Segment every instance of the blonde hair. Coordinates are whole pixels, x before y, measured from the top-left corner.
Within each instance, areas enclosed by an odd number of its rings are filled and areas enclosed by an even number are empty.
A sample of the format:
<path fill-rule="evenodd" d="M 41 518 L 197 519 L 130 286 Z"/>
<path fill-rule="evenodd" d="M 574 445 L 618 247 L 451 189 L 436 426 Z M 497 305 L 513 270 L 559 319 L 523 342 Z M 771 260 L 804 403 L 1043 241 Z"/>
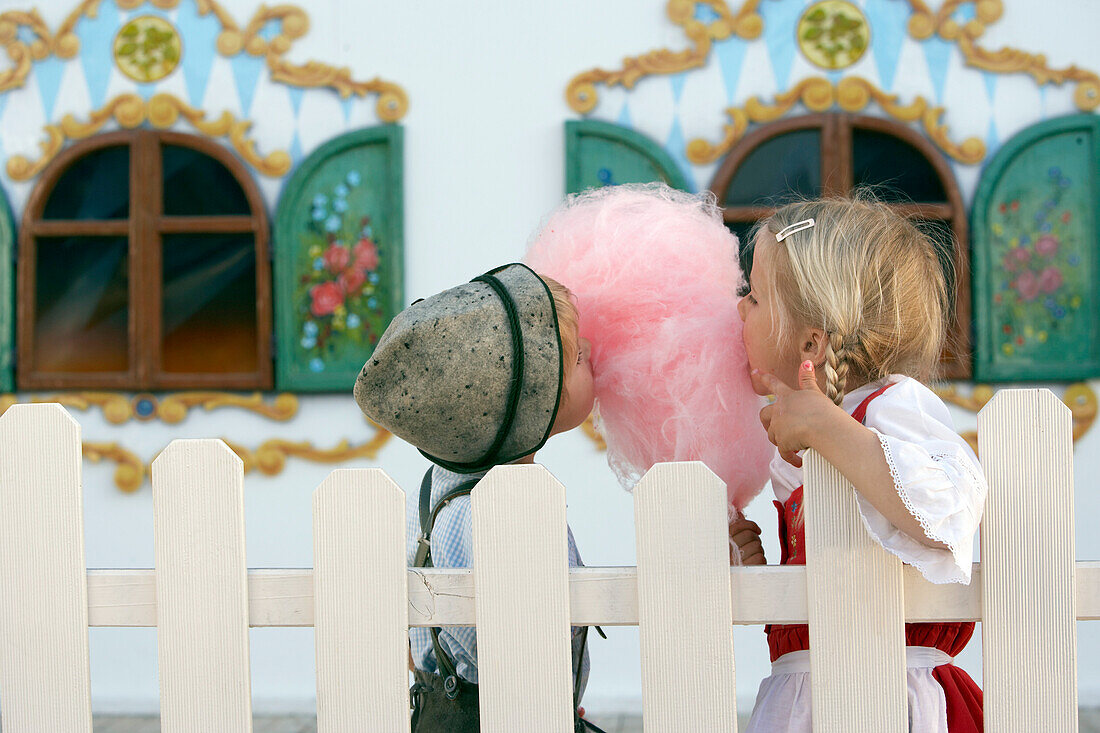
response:
<path fill-rule="evenodd" d="M 825 353 L 826 395 L 840 406 L 850 380 L 867 383 L 897 372 L 925 381 L 934 374 L 945 343 L 947 319 L 951 313 L 949 287 L 936 245 L 907 219 L 865 192 L 851 199 L 827 199 L 796 202 L 783 206 L 754 229 L 753 245 L 762 230 L 774 235 L 790 225 L 812 218 L 816 225 L 789 235 L 775 244 L 773 281 L 778 305 L 779 342 L 792 337 L 793 326 L 820 327 L 826 334 Z M 955 261 L 953 248 L 948 260 Z"/>
<path fill-rule="evenodd" d="M 577 363 L 579 347 L 579 315 L 572 292 L 566 287 L 554 279 L 540 274 L 539 276 L 546 284 L 553 298 L 557 316 L 562 349 L 563 367 L 562 397 L 565 395 L 565 387 Z"/>

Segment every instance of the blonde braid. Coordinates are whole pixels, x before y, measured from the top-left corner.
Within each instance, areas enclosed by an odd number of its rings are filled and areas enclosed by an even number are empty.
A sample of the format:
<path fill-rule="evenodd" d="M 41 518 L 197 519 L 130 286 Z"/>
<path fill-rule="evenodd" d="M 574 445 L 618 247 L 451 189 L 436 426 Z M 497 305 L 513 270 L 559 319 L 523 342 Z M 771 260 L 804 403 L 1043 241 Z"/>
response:
<path fill-rule="evenodd" d="M 841 406 L 844 397 L 849 368 L 847 349 L 844 342 L 844 338 L 839 332 L 833 332 L 829 336 L 825 351 L 826 394 L 836 405 Z"/>

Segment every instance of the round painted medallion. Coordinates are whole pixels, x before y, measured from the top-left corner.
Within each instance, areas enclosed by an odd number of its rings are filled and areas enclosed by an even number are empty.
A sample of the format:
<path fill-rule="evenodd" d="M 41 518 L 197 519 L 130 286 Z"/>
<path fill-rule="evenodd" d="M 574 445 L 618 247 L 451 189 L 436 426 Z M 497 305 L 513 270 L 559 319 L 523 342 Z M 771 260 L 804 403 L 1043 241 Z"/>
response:
<path fill-rule="evenodd" d="M 179 34 L 172 24 L 163 17 L 148 15 L 132 19 L 120 29 L 114 40 L 113 53 L 116 64 L 125 75 L 138 82 L 155 82 L 169 75 L 178 66 L 182 52 L 182 44 Z"/>
<path fill-rule="evenodd" d="M 846 68 L 856 63 L 867 50 L 870 44 L 870 26 L 862 11 L 848 0 L 822 0 L 809 6 L 800 18 L 797 27 L 797 40 L 800 50 L 811 62 L 820 67 L 832 70 Z"/>

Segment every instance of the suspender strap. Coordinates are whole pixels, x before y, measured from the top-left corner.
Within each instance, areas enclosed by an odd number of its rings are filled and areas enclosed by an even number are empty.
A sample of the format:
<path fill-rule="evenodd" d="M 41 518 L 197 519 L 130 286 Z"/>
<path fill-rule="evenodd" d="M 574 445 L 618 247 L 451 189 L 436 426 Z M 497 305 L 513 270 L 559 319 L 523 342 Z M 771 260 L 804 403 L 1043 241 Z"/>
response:
<path fill-rule="evenodd" d="M 433 567 L 431 560 L 431 533 L 434 527 L 434 523 L 440 511 L 453 499 L 470 494 L 477 483 L 477 479 L 465 482 L 446 493 L 435 506 L 429 510 L 430 505 L 432 469 L 430 467 L 422 480 L 419 501 L 419 510 L 421 530 L 414 562 L 414 567 Z"/>
<path fill-rule="evenodd" d="M 468 481 L 447 492 L 434 507 L 430 508 L 431 494 L 431 482 L 433 469 L 429 468 L 422 480 L 419 499 L 419 510 L 421 531 L 413 567 L 433 567 L 431 556 L 431 533 L 438 514 L 451 500 L 461 496 L 469 495 L 477 484 L 477 480 Z M 443 649 L 439 641 L 439 627 L 431 627 L 430 631 L 435 657 L 439 666 L 445 673 L 445 691 L 452 700 L 457 694 L 457 682 L 450 679 L 458 675 L 453 662 Z"/>

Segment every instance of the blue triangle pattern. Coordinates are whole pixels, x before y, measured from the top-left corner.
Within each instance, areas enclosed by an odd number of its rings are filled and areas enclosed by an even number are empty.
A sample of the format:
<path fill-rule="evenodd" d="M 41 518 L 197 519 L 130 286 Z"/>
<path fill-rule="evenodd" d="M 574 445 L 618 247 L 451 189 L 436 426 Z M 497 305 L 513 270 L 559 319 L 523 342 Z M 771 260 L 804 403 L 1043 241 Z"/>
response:
<path fill-rule="evenodd" d="M 272 40 L 275 36 L 279 35 L 280 24 L 273 20 L 269 20 L 260 30 L 258 35 L 268 41 Z"/>
<path fill-rule="evenodd" d="M 991 117 L 986 139 L 987 155 L 991 155 L 993 150 L 999 147 L 999 139 L 997 129 L 996 130 L 995 118 Z"/>
<path fill-rule="evenodd" d="M 911 11 L 908 5 L 902 0 L 890 0 L 880 3 L 876 8 L 877 14 L 874 19 L 871 29 L 872 34 L 871 49 L 883 89 L 892 90 L 894 83 L 903 42 L 907 34 L 906 28 Z"/>
<path fill-rule="evenodd" d="M 299 87 L 289 87 L 288 90 L 289 98 L 294 112 L 295 118 L 299 114 L 304 93 L 304 89 Z"/>
<path fill-rule="evenodd" d="M 91 106 L 98 109 L 106 103 L 106 94 L 113 63 L 113 41 L 120 22 L 120 14 L 114 2 L 101 3 L 95 18 L 82 17 L 75 28 L 81 43 L 79 55 L 88 87 Z"/>
<path fill-rule="evenodd" d="M 739 39 L 732 39 L 715 44 L 714 52 L 717 56 L 720 65 L 721 73 L 726 92 L 726 103 L 732 103 L 739 79 L 747 45 Z"/>
<path fill-rule="evenodd" d="M 620 125 L 632 130 L 633 128 L 628 101 L 624 101 L 624 103 L 616 122 Z"/>
<path fill-rule="evenodd" d="M 344 122 L 346 127 L 350 118 L 352 107 L 355 103 L 357 98 L 353 96 L 349 96 L 341 100 L 341 105 L 343 110 Z"/>
<path fill-rule="evenodd" d="M 693 16 L 695 20 L 708 24 L 720 18 L 720 16 L 709 6 L 703 3 L 696 3 Z"/>
<path fill-rule="evenodd" d="M 289 154 L 295 166 L 302 158 L 302 150 L 301 145 L 297 131 L 295 131 L 289 149 Z"/>
<path fill-rule="evenodd" d="M 921 43 L 922 45 L 936 97 L 936 103 L 942 101 L 949 61 L 955 46 L 937 37 L 933 37 Z"/>
<path fill-rule="evenodd" d="M 760 9 L 764 19 L 764 31 L 763 35 L 774 72 L 777 89 L 784 90 L 788 87 L 794 59 L 798 51 L 795 47 L 795 29 L 802 10 L 798 3 L 786 2 L 770 2 L 762 5 Z"/>
<path fill-rule="evenodd" d="M 141 98 L 147 101 L 156 93 L 156 83 L 137 83 L 137 92 Z"/>
<path fill-rule="evenodd" d="M 253 98 L 261 74 L 266 67 L 265 62 L 260 58 L 245 54 L 241 54 L 232 59 L 231 66 L 241 104 L 242 115 L 249 117 Z"/>
<path fill-rule="evenodd" d="M 38 86 L 45 114 L 47 120 L 52 120 L 54 116 L 54 109 L 57 99 L 62 75 L 67 62 L 51 56 L 33 65 L 34 76 Z"/>
<path fill-rule="evenodd" d="M 992 102 L 995 96 L 997 86 L 998 76 L 999 75 L 987 72 L 982 72 L 983 78 L 987 91 L 989 99 Z"/>
<path fill-rule="evenodd" d="M 212 67 L 216 54 L 216 39 L 220 31 L 220 25 L 212 13 L 201 17 L 197 13 L 197 3 L 185 2 L 180 5 L 175 21 L 175 25 L 184 41 L 181 66 L 191 105 L 198 107 L 202 104 Z"/>
<path fill-rule="evenodd" d="M 953 19 L 963 25 L 976 17 L 976 10 L 973 3 L 969 4 L 964 4 L 958 7 L 952 15 Z"/>
<path fill-rule="evenodd" d="M 671 75 L 670 82 L 675 103 L 679 103 L 683 90 L 686 77 L 686 72 Z"/>
<path fill-rule="evenodd" d="M 664 146 L 666 150 L 676 163 L 681 172 L 689 172 L 693 169 L 686 157 L 686 146 L 680 122 L 679 117 L 675 117 L 667 140 Z M 691 175 L 684 175 L 691 186 Z"/>

